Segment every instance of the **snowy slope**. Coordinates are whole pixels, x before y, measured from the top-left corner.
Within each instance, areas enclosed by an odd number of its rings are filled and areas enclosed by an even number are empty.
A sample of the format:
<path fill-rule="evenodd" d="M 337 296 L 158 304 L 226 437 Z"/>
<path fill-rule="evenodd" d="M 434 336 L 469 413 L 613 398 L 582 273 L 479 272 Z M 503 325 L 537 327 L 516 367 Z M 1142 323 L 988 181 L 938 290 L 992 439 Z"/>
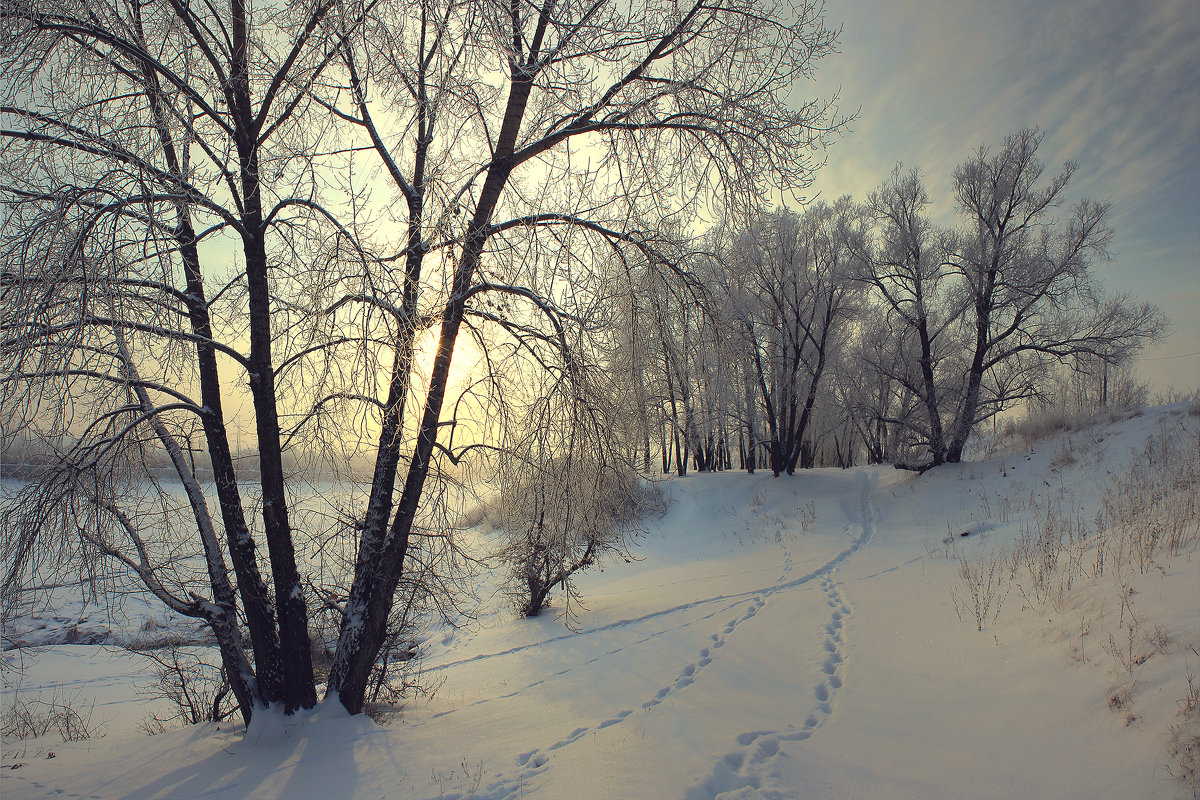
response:
<path fill-rule="evenodd" d="M 883 467 L 810 471 L 790 478 L 737 474 L 702 475 L 666 482 L 672 503 L 663 518 L 652 523 L 633 563 L 613 563 L 580 579 L 584 603 L 569 628 L 552 615 L 521 621 L 486 587 L 479 622 L 470 629 L 434 635 L 426 644 L 424 680 L 439 687 L 431 698 L 415 700 L 385 728 L 329 705 L 289 720 L 262 714 L 249 731 L 207 725 L 145 738 L 132 730 L 143 711 L 120 698 L 123 656 L 105 656 L 89 667 L 81 645 L 53 647 L 38 656 L 24 688 L 54 682 L 99 697 L 96 716 L 112 715 L 107 737 L 79 743 L 5 741 L 0 783 L 3 797 L 190 798 L 291 797 L 416 798 L 831 798 L 1190 797 L 1193 789 L 1168 775 L 1167 734 L 1186 689 L 1185 670 L 1200 672 L 1200 569 L 1195 550 L 1124 577 L 1134 594 L 1106 575 L 1042 605 L 1011 584 L 998 618 L 961 618 L 960 554 L 970 564 L 1012 544 L 1046 517 L 1048 504 L 1093 518 L 1104 489 L 1151 437 L 1167 435 L 1196 447 L 1198 418 L 1179 405 L 1056 435 L 1030 445 L 1017 441 L 974 463 L 943 467 L 920 476 Z M 1139 637 L 1158 630 L 1160 646 L 1126 676 L 1102 635 L 1120 631 L 1125 612 L 1137 613 Z"/>

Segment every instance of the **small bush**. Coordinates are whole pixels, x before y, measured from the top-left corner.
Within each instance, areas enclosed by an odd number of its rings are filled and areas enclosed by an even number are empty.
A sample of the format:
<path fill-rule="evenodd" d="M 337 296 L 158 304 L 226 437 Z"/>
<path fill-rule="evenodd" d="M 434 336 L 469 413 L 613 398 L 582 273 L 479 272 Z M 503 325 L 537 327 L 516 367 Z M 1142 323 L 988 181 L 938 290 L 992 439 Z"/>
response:
<path fill-rule="evenodd" d="M 1200 685 L 1190 667 L 1186 671 L 1187 690 L 1185 695 L 1178 703 L 1179 708 L 1177 714 L 1179 721 L 1170 725 L 1169 730 L 1167 751 L 1171 761 L 1167 768 L 1175 777 L 1190 788 L 1194 797 L 1200 796 Z"/>
<path fill-rule="evenodd" d="M 83 700 L 80 692 L 68 695 L 57 688 L 47 697 L 41 695 L 31 698 L 22 697 L 18 691 L 11 702 L 0 714 L 0 737 L 7 739 L 31 739 L 57 732 L 63 742 L 81 741 L 104 736 L 104 726 L 93 721 L 94 703 L 88 704 Z"/>
<path fill-rule="evenodd" d="M 201 648 L 187 648 L 172 646 L 157 650 L 144 650 L 132 651 L 146 659 L 153 682 L 140 689 L 140 694 L 147 699 L 165 701 L 171 710 L 165 714 L 150 713 L 139 725 L 143 732 L 154 735 L 174 726 L 223 721 L 237 712 L 239 708 L 222 665 L 212 663 L 217 657 L 216 652 Z"/>
<path fill-rule="evenodd" d="M 619 462 L 597 463 L 586 458 L 568 462 L 552 462 L 506 480 L 501 491 L 501 525 L 507 543 L 498 556 L 510 567 L 510 592 L 519 610 L 525 616 L 536 616 L 547 603 L 552 589 L 561 586 L 567 604 L 578 599 L 571 580 L 575 574 L 590 567 L 607 553 L 625 553 L 629 537 L 636 534 L 638 520 L 658 504 L 658 488 L 643 482 L 632 468 Z"/>
<path fill-rule="evenodd" d="M 964 557 L 960 557 L 959 579 L 952 591 L 952 598 L 960 621 L 969 615 L 977 622 L 977 631 L 981 631 L 985 621 L 996 622 L 1009 591 L 1009 586 L 1004 579 L 1003 556 L 996 552 L 990 552 L 973 564 Z"/>

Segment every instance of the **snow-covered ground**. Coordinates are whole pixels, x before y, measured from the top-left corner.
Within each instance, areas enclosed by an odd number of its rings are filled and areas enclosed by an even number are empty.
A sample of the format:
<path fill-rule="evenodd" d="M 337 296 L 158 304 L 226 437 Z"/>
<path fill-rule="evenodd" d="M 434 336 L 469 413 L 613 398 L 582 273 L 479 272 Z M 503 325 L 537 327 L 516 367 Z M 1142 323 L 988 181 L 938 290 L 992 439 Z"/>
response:
<path fill-rule="evenodd" d="M 1200 722 L 1180 715 L 1189 670 L 1200 674 L 1200 569 L 1195 548 L 1138 565 L 1109 553 L 1103 573 L 1096 567 L 1096 531 L 1073 551 L 1077 559 L 1041 595 L 1011 549 L 1050 522 L 1093 528 L 1103 493 L 1155 436 L 1196 450 L 1200 417 L 1186 404 L 1057 433 L 1031 444 L 1017 439 L 969 464 L 942 467 L 920 476 L 884 467 L 806 471 L 789 478 L 739 474 L 700 475 L 664 482 L 672 503 L 663 518 L 651 522 L 634 561 L 611 563 L 578 581 L 585 602 L 568 627 L 550 611 L 535 621 L 518 619 L 501 596 L 485 589 L 478 624 L 427 640 L 421 664 L 433 697 L 415 699 L 385 727 L 345 715 L 335 703 L 290 719 L 260 713 L 245 733 L 232 723 L 176 729 L 151 737 L 137 733 L 136 658 L 91 645 L 62 644 L 28 655 L 20 689 L 27 695 L 54 689 L 95 703 L 94 719 L 108 719 L 106 736 L 72 744 L 53 738 L 4 742 L 0 790 L 6 800 L 30 797 L 149 798 L 672 798 L 1104 798 L 1191 797 L 1194 785 L 1174 779 L 1180 763 L 1169 754 L 1171 726 L 1195 737 Z M 979 627 L 964 575 L 1003 550 L 993 604 Z"/>

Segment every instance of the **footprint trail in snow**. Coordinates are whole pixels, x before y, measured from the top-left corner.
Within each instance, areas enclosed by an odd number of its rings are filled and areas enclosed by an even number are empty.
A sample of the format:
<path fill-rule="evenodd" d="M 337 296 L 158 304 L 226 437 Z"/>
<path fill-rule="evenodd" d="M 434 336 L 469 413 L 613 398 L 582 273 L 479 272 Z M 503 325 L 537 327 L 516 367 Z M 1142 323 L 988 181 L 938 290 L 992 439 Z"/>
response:
<path fill-rule="evenodd" d="M 779 730 L 756 730 L 743 732 L 734 738 L 738 748 L 718 758 L 709 776 L 685 794 L 685 800 L 719 800 L 725 796 L 749 799 L 760 796 L 785 796 L 772 788 L 764 789 L 777 762 L 788 757 L 783 744 L 803 741 L 811 737 L 832 715 L 835 696 L 843 686 L 842 669 L 844 662 L 844 623 L 852 608 L 840 594 L 836 574 L 837 569 L 852 553 L 864 546 L 873 534 L 873 512 L 869 497 L 869 487 L 864 485 L 861 496 L 861 530 L 850 549 L 831 563 L 821 576 L 820 584 L 829 612 L 822 639 L 822 645 L 825 655 L 812 695 L 812 709 L 799 725 L 790 724 Z"/>
<path fill-rule="evenodd" d="M 851 610 L 840 594 L 835 576 L 836 569 L 867 543 L 873 534 L 870 487 L 864 474 L 857 509 L 860 524 L 846 526 L 846 534 L 852 537 L 850 545 L 820 567 L 798 578 L 790 578 L 793 560 L 785 545 L 782 575 L 771 586 L 753 593 L 741 614 L 729 620 L 720 632 L 711 635 L 712 643 L 699 651 L 697 659 L 683 667 L 673 680 L 636 708 L 624 709 L 593 725 L 576 728 L 553 744 L 528 751 L 516 756 L 516 774 L 498 773 L 490 784 L 480 790 L 476 797 L 497 800 L 519 796 L 534 777 L 545 770 L 553 754 L 592 733 L 622 723 L 637 710 L 648 711 L 690 685 L 739 626 L 755 616 L 774 594 L 818 581 L 829 610 L 822 643 L 826 655 L 813 692 L 813 709 L 798 727 L 789 724 L 784 730 L 758 730 L 741 733 L 735 738 L 739 749 L 718 759 L 711 775 L 700 786 L 690 789 L 685 800 L 714 800 L 727 792 L 749 788 L 757 791 L 775 759 L 787 756 L 780 744 L 808 739 L 832 714 L 834 696 L 842 686 L 841 667 L 843 663 L 844 621 Z"/>

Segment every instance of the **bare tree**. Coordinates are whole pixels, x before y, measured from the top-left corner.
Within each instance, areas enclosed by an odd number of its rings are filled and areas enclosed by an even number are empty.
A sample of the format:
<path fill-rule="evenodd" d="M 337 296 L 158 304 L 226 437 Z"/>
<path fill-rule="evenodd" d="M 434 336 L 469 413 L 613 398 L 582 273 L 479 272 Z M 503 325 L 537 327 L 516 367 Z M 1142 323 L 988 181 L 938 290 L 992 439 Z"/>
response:
<path fill-rule="evenodd" d="M 1107 226 L 1108 206 L 1084 198 L 1066 216 L 1059 214 L 1075 164 L 1069 163 L 1049 181 L 1042 182 L 1043 165 L 1036 155 L 1044 134 L 1032 128 L 1010 135 L 995 155 L 983 147 L 955 170 L 953 185 L 962 227 L 951 232 L 937 230 L 927 218 L 929 199 L 918 172 L 896 169 L 890 179 L 868 197 L 866 208 L 873 221 L 873 240 L 863 254 L 866 268 L 859 278 L 872 286 L 884 310 L 884 334 L 890 345 L 867 354 L 871 368 L 919 400 L 924 414 L 891 416 L 884 421 L 907 428 L 928 456 L 901 465 L 922 470 L 946 462 L 957 463 L 975 426 L 1015 403 L 1035 397 L 1047 389 L 1058 365 L 1088 357 L 1113 366 L 1165 332 L 1165 321 L 1158 309 L 1125 296 L 1108 296 L 1090 267 L 1107 256 L 1113 231 Z"/>
<path fill-rule="evenodd" d="M 462 399 L 450 403 L 452 357 L 464 331 L 483 346 L 490 327 L 517 337 L 571 326 L 573 295 L 539 293 L 512 254 L 564 249 L 568 265 L 589 266 L 578 248 L 640 251 L 654 265 L 664 261 L 642 221 L 746 206 L 772 188 L 805 185 L 813 168 L 808 148 L 840 124 L 827 103 L 790 107 L 783 97 L 835 44 L 816 4 L 776 10 L 757 4 L 670 3 L 320 2 L 258 8 L 239 0 L 231 4 L 5 1 L 2 280 L 5 436 L 38 435 L 59 445 L 58 463 L 5 508 L 6 593 L 17 591 L 37 570 L 70 563 L 116 583 L 129 577 L 174 609 L 212 627 L 244 719 L 262 707 L 303 708 L 317 700 L 308 629 L 312 582 L 297 554 L 299 499 L 287 480 L 286 464 L 366 452 L 374 475 L 369 490 L 328 532 L 348 540 L 356 566 L 334 601 L 342 622 L 325 692 L 358 713 L 388 634 L 395 595 L 414 554 L 413 538 L 431 535 L 427 481 L 464 456 Z M 229 442 L 236 423 L 222 400 L 248 385 L 256 456 L 252 466 L 238 461 Z M 153 451 L 166 452 L 182 490 L 159 485 L 137 467 Z M 401 203 L 383 203 L 368 160 L 381 165 Z M 205 486 L 191 454 L 203 449 L 215 480 Z M 427 373 L 418 357 L 425 341 L 434 342 Z"/>
<path fill-rule="evenodd" d="M 18 2 L 4 5 L 10 32 L 2 51 L 9 82 L 3 112 L 13 126 L 5 130 L 4 342 L 6 407 L 54 437 L 74 439 L 36 498 L 64 515 L 57 526 L 35 527 L 38 514 L 24 514 L 32 495 L 18 505 L 9 579 L 18 578 L 41 538 L 79 535 L 86 549 L 126 564 L 152 592 L 177 611 L 206 621 L 217 635 L 229 677 L 247 720 L 255 704 L 279 704 L 288 711 L 315 703 L 307 624 L 285 490 L 277 384 L 282 366 L 274 353 L 282 320 L 272 318 L 272 295 L 290 276 L 271 264 L 286 264 L 291 235 L 279 234 L 317 208 L 307 174 L 314 162 L 294 155 L 314 145 L 300 114 L 338 45 L 325 26 L 330 6 L 292 7 L 252 22 L 250 8 L 237 2 L 225 12 L 166 2 L 149 5 Z M 188 581 L 164 586 L 161 565 L 175 560 L 152 549 L 151 538 L 183 535 L 169 512 L 151 520 L 125 503 L 137 490 L 138 475 L 122 474 L 120 463 L 148 445 L 147 437 L 167 452 L 184 489 L 208 571 L 210 596 L 195 594 Z M 221 360 L 241 371 L 249 385 L 255 420 L 262 535 L 269 560 L 269 577 L 263 575 L 230 446 Z M 186 456 L 179 434 L 199 421 L 212 467 L 221 521 L 210 518 L 205 494 Z M 238 243 L 244 268 L 232 277 L 202 268 L 201 243 L 229 231 Z M 41 412 L 47 402 L 92 416 L 81 424 Z M 241 317 L 221 332 L 212 318 L 240 301 Z M 241 647 L 239 612 L 253 642 L 253 666 Z M 93 526 L 71 525 L 80 516 L 93 518 Z"/>
<path fill-rule="evenodd" d="M 800 214 L 784 211 L 762 216 L 736 236 L 725 259 L 734 329 L 741 335 L 750 378 L 757 389 L 755 400 L 764 420 L 769 464 L 774 474 L 792 473 L 798 465 L 812 467 L 812 443 L 806 439 L 820 387 L 836 341 L 844 335 L 844 324 L 853 312 L 857 290 L 852 278 L 858 267 L 852 241 L 858 236 L 856 212 L 847 196 L 832 206 L 818 202 Z"/>
<path fill-rule="evenodd" d="M 1108 225 L 1109 205 L 1091 200 L 1081 199 L 1064 219 L 1056 214 L 1076 165 L 1070 162 L 1047 182 L 1042 182 L 1043 164 L 1036 156 L 1044 134 L 1036 129 L 1025 129 L 1006 137 L 1000 150 L 992 155 L 984 146 L 954 171 L 955 199 L 965 223 L 946 260 L 960 282 L 966 303 L 967 353 L 969 361 L 953 422 L 947 431 L 946 461 L 958 462 L 975 424 L 1002 409 L 1006 403 L 1036 394 L 1048 364 L 1085 354 L 1116 364 L 1165 332 L 1166 320 L 1157 308 L 1125 296 L 1107 297 L 1090 267 L 1098 260 L 1106 259 L 1113 232 Z"/>
<path fill-rule="evenodd" d="M 947 366 L 960 345 L 955 339 L 964 307 L 957 294 L 947 290 L 947 266 L 943 260 L 943 234 L 929 221 L 927 207 L 931 202 L 917 169 L 904 172 L 898 164 L 889 179 L 867 197 L 865 212 L 871 220 L 874 240 L 862 254 L 863 270 L 859 277 L 874 289 L 885 313 L 879 327 L 873 333 L 874 346 L 864 350 L 865 362 L 872 371 L 918 398 L 925 414 L 920 418 L 886 413 L 891 400 L 881 407 L 880 423 L 903 426 L 920 437 L 931 456 L 924 464 L 935 466 L 945 461 L 945 421 L 948 399 L 956 397 L 954 385 L 946 385 Z"/>

